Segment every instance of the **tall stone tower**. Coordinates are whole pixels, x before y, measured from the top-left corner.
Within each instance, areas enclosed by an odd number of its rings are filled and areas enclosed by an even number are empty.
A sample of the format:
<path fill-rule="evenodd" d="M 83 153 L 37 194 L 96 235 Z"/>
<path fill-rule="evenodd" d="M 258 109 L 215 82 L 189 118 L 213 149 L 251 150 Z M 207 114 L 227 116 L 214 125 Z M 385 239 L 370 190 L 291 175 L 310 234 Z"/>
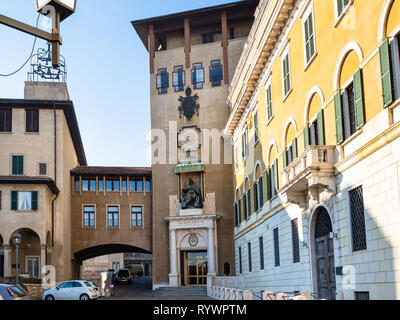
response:
<path fill-rule="evenodd" d="M 224 141 L 220 134 L 226 124 L 229 114 L 226 104 L 228 89 L 254 19 L 254 14 L 258 1 L 243 1 L 234 3 L 131 22 L 149 53 L 151 100 L 151 127 L 159 147 L 153 154 L 153 288 L 168 286 L 206 285 L 214 276 L 235 274 L 235 262 L 233 238 L 234 221 L 231 146 Z"/>

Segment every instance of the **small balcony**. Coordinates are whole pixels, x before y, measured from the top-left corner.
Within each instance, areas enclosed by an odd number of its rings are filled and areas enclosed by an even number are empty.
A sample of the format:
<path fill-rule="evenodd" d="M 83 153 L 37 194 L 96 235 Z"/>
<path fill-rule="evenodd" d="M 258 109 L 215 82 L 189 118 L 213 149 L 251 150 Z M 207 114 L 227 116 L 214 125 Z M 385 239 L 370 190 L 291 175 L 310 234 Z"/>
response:
<path fill-rule="evenodd" d="M 301 204 L 306 202 L 306 193 L 312 197 L 317 197 L 320 191 L 320 187 L 329 192 L 334 194 L 335 186 L 335 157 L 336 146 L 309 146 L 302 155 L 301 155 L 285 168 L 283 172 L 283 181 L 284 185 L 279 192 L 286 203 L 292 203 Z"/>

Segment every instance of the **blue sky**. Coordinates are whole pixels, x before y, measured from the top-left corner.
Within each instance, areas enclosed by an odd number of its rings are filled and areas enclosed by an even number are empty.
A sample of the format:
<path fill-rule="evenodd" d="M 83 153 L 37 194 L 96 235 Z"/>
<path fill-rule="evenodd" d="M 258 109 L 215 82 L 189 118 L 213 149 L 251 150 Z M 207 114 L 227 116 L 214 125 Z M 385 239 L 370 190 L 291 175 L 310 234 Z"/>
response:
<path fill-rule="evenodd" d="M 68 71 L 68 84 L 69 92 L 74 104 L 89 165 L 110 166 L 141 166 L 150 165 L 146 156 L 151 143 L 145 139 L 150 129 L 150 103 L 148 61 L 147 52 L 132 26 L 130 21 L 232 2 L 225 0 L 162 0 L 78 0 L 76 13 L 61 23 L 61 34 L 63 38 L 61 53 L 66 59 Z M 17 69 L 29 57 L 34 38 L 0 24 L 0 73 L 8 73 Z M 36 24 L 37 14 L 35 8 L 35 0 L 2 0 L 0 4 L 0 13 L 32 25 Z M 0 98 L 23 98 L 23 90 L 29 68 L 29 63 L 18 74 L 6 78 L 0 77 Z M 45 41 L 37 40 L 35 52 L 38 47 L 47 47 Z M 45 18 L 38 23 L 43 29 L 46 25 Z"/>

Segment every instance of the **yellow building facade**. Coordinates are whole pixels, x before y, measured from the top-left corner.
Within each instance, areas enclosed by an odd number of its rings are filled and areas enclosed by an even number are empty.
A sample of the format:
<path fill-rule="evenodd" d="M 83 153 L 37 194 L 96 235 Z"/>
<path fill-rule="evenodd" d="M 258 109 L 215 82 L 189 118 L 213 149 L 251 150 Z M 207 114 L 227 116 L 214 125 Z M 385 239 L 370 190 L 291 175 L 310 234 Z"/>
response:
<path fill-rule="evenodd" d="M 248 290 L 292 292 L 307 290 L 324 299 L 395 299 L 400 297 L 400 195 L 399 191 L 400 129 L 400 0 L 262 0 L 257 8 L 254 24 L 232 81 L 227 102 L 231 112 L 224 134 L 233 139 L 234 177 L 235 244 L 237 276 L 243 278 Z"/>

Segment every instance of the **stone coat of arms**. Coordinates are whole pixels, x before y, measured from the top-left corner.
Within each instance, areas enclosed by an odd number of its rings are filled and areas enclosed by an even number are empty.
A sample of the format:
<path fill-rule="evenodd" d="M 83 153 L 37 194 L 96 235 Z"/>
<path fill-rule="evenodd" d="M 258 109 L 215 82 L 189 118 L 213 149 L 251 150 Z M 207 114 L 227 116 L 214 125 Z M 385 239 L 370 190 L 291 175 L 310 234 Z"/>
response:
<path fill-rule="evenodd" d="M 192 96 L 192 91 L 190 87 L 188 87 L 185 91 L 186 96 L 184 97 L 180 96 L 178 100 L 181 104 L 178 108 L 180 115 L 182 118 L 182 114 L 190 121 L 194 114 L 197 113 L 198 116 L 199 114 L 199 110 L 200 106 L 197 102 L 198 98 L 200 97 L 196 94 Z"/>

